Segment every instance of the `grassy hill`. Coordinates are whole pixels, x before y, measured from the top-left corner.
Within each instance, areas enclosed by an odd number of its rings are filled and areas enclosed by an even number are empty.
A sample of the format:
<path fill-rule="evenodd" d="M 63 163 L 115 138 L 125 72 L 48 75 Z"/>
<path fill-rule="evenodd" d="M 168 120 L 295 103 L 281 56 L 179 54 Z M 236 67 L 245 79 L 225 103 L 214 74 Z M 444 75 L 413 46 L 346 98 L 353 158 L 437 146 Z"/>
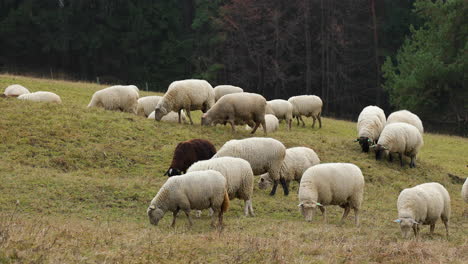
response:
<path fill-rule="evenodd" d="M 361 227 L 356 228 L 353 223 L 353 212 L 344 224 L 339 224 L 342 208 L 328 207 L 328 223 L 323 223 L 321 215 L 315 215 L 312 223 L 306 223 L 297 208 L 297 183 L 293 183 L 290 196 L 284 197 L 281 188 L 274 198 L 255 186 L 253 204 L 257 217 L 247 218 L 242 215 L 243 202 L 235 199 L 225 217 L 226 228 L 221 232 L 210 228 L 207 213 L 200 219 L 194 219 L 194 227 L 188 230 L 185 216 L 180 215 L 175 229 L 170 228 L 171 214 L 167 214 L 157 227 L 150 225 L 146 213 L 147 206 L 167 178 L 163 175 L 170 163 L 175 145 L 181 141 L 193 138 L 204 138 L 212 141 L 218 149 L 229 139 L 251 137 L 246 130 L 231 134 L 229 126 L 203 127 L 199 125 L 200 111 L 195 116 L 196 126 L 160 123 L 131 114 L 86 108 L 93 93 L 105 87 L 95 84 L 28 78 L 0 74 L 0 89 L 18 82 L 33 91 L 45 90 L 55 92 L 62 97 L 63 105 L 26 102 L 11 98 L 0 98 L 0 263 L 69 263 L 73 262 L 96 263 L 143 263 L 198 263 L 213 262 L 238 263 L 385 262 L 432 263 L 439 262 L 468 263 L 468 219 L 462 215 L 467 206 L 460 197 L 461 185 L 451 183 L 446 173 L 467 177 L 468 138 L 425 133 L 425 144 L 419 157 L 416 169 L 400 168 L 399 163 L 376 162 L 372 154 L 361 153 L 358 143 L 351 142 L 356 137 L 355 123 L 324 118 L 322 129 L 312 129 L 309 119 L 306 128 L 294 126 L 292 132 L 287 131 L 284 122 L 279 131 L 270 135 L 284 143 L 287 147 L 306 146 L 314 149 L 323 162 L 353 162 L 361 168 L 366 180 L 365 198 L 361 215 Z M 435 235 L 430 237 L 427 225 L 423 227 L 421 239 L 402 240 L 397 224 L 391 222 L 397 217 L 396 200 L 401 189 L 436 180 L 447 187 L 452 199 L 451 236 L 449 240 L 445 240 L 443 224 L 438 222 Z M 140 97 L 155 93 L 141 92 Z"/>

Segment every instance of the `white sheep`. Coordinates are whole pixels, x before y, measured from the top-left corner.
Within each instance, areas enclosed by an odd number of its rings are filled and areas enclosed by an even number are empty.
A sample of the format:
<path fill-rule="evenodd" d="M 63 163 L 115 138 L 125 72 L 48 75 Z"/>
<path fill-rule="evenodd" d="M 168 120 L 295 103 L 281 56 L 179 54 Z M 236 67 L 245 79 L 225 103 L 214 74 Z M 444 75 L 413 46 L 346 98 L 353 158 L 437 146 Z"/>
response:
<path fill-rule="evenodd" d="M 301 179 L 299 190 L 299 208 L 306 221 L 312 221 L 313 214 L 317 207 L 321 210 L 326 223 L 326 216 L 325 205 L 338 205 L 345 209 L 341 221 L 346 218 L 351 208 L 354 209 L 356 226 L 359 226 L 359 212 L 363 200 L 364 186 L 365 182 L 362 172 L 356 165 L 348 163 L 326 163 L 316 165 L 306 170 Z"/>
<path fill-rule="evenodd" d="M 280 99 L 276 99 L 267 102 L 268 106 L 272 109 L 271 110 L 274 114 L 279 120 L 285 120 L 286 123 L 289 131 L 291 129 L 291 125 L 293 117 L 293 105 L 289 102 L 285 100 Z"/>
<path fill-rule="evenodd" d="M 60 103 L 58 104 L 62 103 L 60 96 L 56 94 L 51 92 L 41 91 L 36 91 L 38 92 L 23 94 L 17 97 L 17 98 L 21 100 L 25 100 L 39 102 Z"/>
<path fill-rule="evenodd" d="M 142 97 L 137 100 L 138 103 L 137 108 L 137 114 L 141 116 L 145 116 L 147 117 L 153 112 L 154 112 L 156 106 L 162 97 L 160 96 L 145 96 L 147 97 Z"/>
<path fill-rule="evenodd" d="M 280 169 L 285 156 L 286 150 L 285 146 L 278 140 L 271 138 L 265 138 L 254 137 L 238 140 L 230 140 L 223 145 L 213 157 L 214 158 L 229 156 L 234 157 L 241 158 L 249 162 L 249 163 L 255 176 L 265 173 L 269 173 L 274 182 L 270 195 L 274 195 L 278 184 L 280 180 Z M 285 181 L 281 182 L 284 190 L 286 188 Z"/>
<path fill-rule="evenodd" d="M 391 162 L 392 160 L 391 153 L 398 153 L 400 159 L 400 163 L 403 168 L 403 154 L 411 158 L 410 168 L 416 167 L 415 161 L 418 153 L 420 149 L 424 144 L 422 136 L 418 129 L 412 125 L 405 123 L 392 123 L 385 126 L 382 132 L 376 145 L 371 146 L 375 149 L 376 156 L 376 160 L 380 160 L 383 152 L 389 153 L 389 158 Z"/>
<path fill-rule="evenodd" d="M 163 116 L 161 120 L 159 121 L 168 122 L 177 123 L 178 121 L 179 116 L 177 112 L 172 111 L 167 114 L 168 115 Z M 186 123 L 186 116 L 183 110 L 181 113 L 181 118 L 183 123 Z M 155 113 L 154 111 L 149 114 L 148 119 L 155 119 Z"/>
<path fill-rule="evenodd" d="M 169 86 L 167 91 L 161 100 L 160 100 L 155 109 L 155 120 L 160 121 L 164 115 L 171 111 L 179 113 L 179 123 L 181 123 L 181 112 L 184 108 L 192 126 L 193 124 L 190 111 L 200 110 L 205 114 L 215 103 L 214 91 L 211 85 L 205 80 L 190 79 L 188 80 L 174 81 Z"/>
<path fill-rule="evenodd" d="M 312 95 L 303 95 L 299 96 L 293 96 L 287 100 L 293 105 L 293 115 L 297 120 L 297 125 L 299 125 L 299 118 L 302 122 L 304 128 L 305 127 L 305 123 L 303 119 L 302 120 L 302 115 L 313 118 L 313 122 L 312 127 L 314 127 L 316 119 L 318 119 L 320 129 L 322 126 L 321 119 L 321 115 L 323 103 L 319 96 Z"/>
<path fill-rule="evenodd" d="M 178 176 L 170 177 L 155 196 L 148 207 L 147 212 L 151 224 L 157 225 L 167 211 L 173 212 L 173 220 L 171 226 L 174 227 L 178 212 L 181 210 L 187 215 L 189 225 L 192 226 L 192 221 L 190 215 L 190 211 L 194 209 L 199 210 L 211 208 L 214 212 L 212 219 L 212 227 L 215 223 L 216 214 L 218 215 L 219 223 L 222 227 L 223 213 L 226 212 L 229 206 L 229 197 L 226 188 L 226 180 L 224 176 L 217 171 L 211 170 L 204 171 L 197 171 Z"/>
<path fill-rule="evenodd" d="M 305 147 L 294 147 L 292 148 L 286 149 L 286 154 L 281 167 L 280 172 L 280 180 L 286 181 L 286 190 L 285 195 L 288 195 L 289 191 L 289 185 L 292 180 L 298 181 L 298 184 L 301 180 L 303 173 L 309 168 L 320 163 L 320 160 L 318 156 L 312 149 Z M 268 188 L 272 184 L 272 180 L 268 173 L 267 173 L 260 176 L 259 182 L 259 188 L 264 189 Z"/>
<path fill-rule="evenodd" d="M 264 133 L 267 134 L 265 122 L 265 113 L 266 99 L 261 95 L 253 93 L 237 93 L 233 94 L 228 94 L 220 98 L 213 107 L 204 114 L 203 114 L 201 122 L 202 125 L 208 125 L 220 123 L 222 124 L 229 123 L 231 124 L 232 131 L 235 132 L 235 124 L 244 124 L 246 123 L 252 126 L 255 125 L 251 133 L 254 134 L 258 127 L 262 124 Z"/>
<path fill-rule="evenodd" d="M 137 110 L 139 95 L 137 86 L 131 85 L 124 86 L 122 85 L 116 85 L 98 91 L 94 93 L 90 102 L 87 107 L 101 107 L 107 110 L 115 110 L 124 112 L 128 112 L 132 113 L 137 114 Z"/>
<path fill-rule="evenodd" d="M 9 97 L 17 97 L 23 94 L 29 94 L 30 92 L 28 89 L 18 84 L 14 84 L 5 88 L 4 95 L 4 96 Z"/>
<path fill-rule="evenodd" d="M 468 203 L 468 177 L 465 181 L 465 182 L 462 188 L 462 197 L 465 202 Z"/>
<path fill-rule="evenodd" d="M 420 132 L 422 135 L 424 132 L 424 130 L 422 122 L 420 118 L 415 114 L 407 110 L 402 110 L 394 112 L 388 116 L 387 120 L 387 124 L 389 124 L 399 122 L 407 123 L 416 127 Z"/>
<path fill-rule="evenodd" d="M 230 200 L 237 198 L 243 200 L 245 205 L 244 210 L 245 217 L 249 215 L 254 216 L 252 204 L 254 174 L 248 161 L 239 158 L 229 157 L 220 157 L 207 160 L 199 161 L 190 166 L 186 173 L 195 171 L 212 170 L 218 171 L 226 178 L 227 190 Z"/>
<path fill-rule="evenodd" d="M 214 88 L 215 100 L 216 101 L 217 101 L 223 96 L 228 94 L 237 93 L 242 93 L 243 91 L 243 89 L 239 87 L 230 85 L 219 85 Z"/>
<path fill-rule="evenodd" d="M 424 183 L 411 188 L 404 189 L 400 194 L 397 202 L 398 214 L 398 218 L 395 222 L 399 223 L 403 238 L 409 238 L 412 228 L 416 237 L 419 234 L 419 225 L 430 225 L 430 233 L 433 234 L 435 226 L 435 224 L 440 217 L 445 225 L 447 238 L 449 235 L 449 221 L 451 208 L 450 203 L 450 196 L 446 189 L 439 183 L 431 182 L 433 183 Z"/>
<path fill-rule="evenodd" d="M 266 114 L 265 116 L 266 130 L 267 133 L 271 133 L 276 131 L 279 127 L 279 122 L 278 118 L 274 115 L 270 114 Z M 247 130 L 251 130 L 253 128 L 248 125 L 246 125 L 245 129 Z M 260 128 L 263 129 L 263 125 L 260 125 Z"/>
<path fill-rule="evenodd" d="M 376 106 L 366 106 L 361 112 L 358 118 L 357 126 L 358 136 L 356 140 L 361 146 L 363 152 L 369 152 L 369 146 L 377 143 L 379 137 L 386 123 L 386 119 L 384 111 L 380 108 Z"/>

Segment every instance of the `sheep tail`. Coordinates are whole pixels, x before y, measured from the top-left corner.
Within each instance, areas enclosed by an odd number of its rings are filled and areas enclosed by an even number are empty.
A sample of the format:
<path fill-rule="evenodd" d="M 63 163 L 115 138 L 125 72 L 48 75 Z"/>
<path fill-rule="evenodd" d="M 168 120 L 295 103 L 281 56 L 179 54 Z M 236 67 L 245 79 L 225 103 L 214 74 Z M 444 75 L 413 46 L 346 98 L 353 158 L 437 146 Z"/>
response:
<path fill-rule="evenodd" d="M 225 190 L 224 198 L 223 202 L 221 206 L 221 209 L 223 213 L 227 211 L 228 210 L 230 201 L 229 198 L 227 191 Z"/>

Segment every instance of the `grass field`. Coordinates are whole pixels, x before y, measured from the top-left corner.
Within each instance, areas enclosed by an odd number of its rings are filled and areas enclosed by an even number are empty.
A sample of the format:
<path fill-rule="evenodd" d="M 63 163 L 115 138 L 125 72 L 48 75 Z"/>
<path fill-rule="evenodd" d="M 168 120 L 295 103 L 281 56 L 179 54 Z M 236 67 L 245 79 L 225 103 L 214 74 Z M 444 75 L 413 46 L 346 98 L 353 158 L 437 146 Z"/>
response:
<path fill-rule="evenodd" d="M 181 141 L 193 138 L 207 138 L 219 148 L 229 139 L 251 137 L 246 130 L 232 134 L 229 126 L 200 127 L 200 112 L 194 112 L 195 126 L 160 123 L 131 114 L 86 108 L 93 92 L 106 86 L 93 84 L 0 75 L 0 89 L 18 82 L 33 91 L 43 90 L 55 92 L 62 97 L 63 105 L 26 102 L 11 98 L 0 98 L 0 263 L 221 263 L 369 263 L 373 262 L 416 263 L 468 263 L 468 218 L 462 216 L 468 205 L 461 200 L 461 185 L 452 183 L 447 176 L 449 172 L 466 178 L 468 159 L 468 138 L 425 133 L 425 144 L 419 156 L 416 169 L 400 168 L 399 163 L 376 162 L 373 155 L 361 153 L 359 145 L 351 141 L 356 137 L 355 123 L 324 118 L 322 129 L 312 129 L 309 119 L 306 128 L 294 126 L 291 132 L 287 131 L 284 122 L 278 132 L 268 135 L 283 142 L 287 147 L 304 146 L 313 148 L 324 162 L 353 162 L 361 168 L 366 180 L 365 195 L 359 228 L 354 227 L 352 211 L 345 224 L 339 224 L 342 208 L 328 207 L 328 223 L 323 223 L 321 216 L 316 214 L 312 223 L 306 223 L 297 208 L 297 183 L 293 183 L 291 194 L 285 198 L 280 187 L 275 197 L 255 187 L 253 205 L 257 217 L 247 218 L 242 215 L 243 202 L 235 199 L 225 217 L 226 228 L 221 232 L 210 228 L 210 219 L 206 214 L 200 219 L 194 219 L 194 227 L 188 230 L 185 216 L 181 215 L 175 228 L 170 228 L 171 214 L 167 213 L 158 226 L 150 226 L 145 210 L 167 177 L 163 176 L 170 163 L 175 145 Z M 402 240 L 397 224 L 391 222 L 397 217 L 396 200 L 401 189 L 432 181 L 441 182 L 448 190 L 452 198 L 451 235 L 447 241 L 442 223 L 438 221 L 435 236 L 430 236 L 428 226 L 423 227 L 421 239 Z M 141 92 L 140 97 L 155 93 Z"/>

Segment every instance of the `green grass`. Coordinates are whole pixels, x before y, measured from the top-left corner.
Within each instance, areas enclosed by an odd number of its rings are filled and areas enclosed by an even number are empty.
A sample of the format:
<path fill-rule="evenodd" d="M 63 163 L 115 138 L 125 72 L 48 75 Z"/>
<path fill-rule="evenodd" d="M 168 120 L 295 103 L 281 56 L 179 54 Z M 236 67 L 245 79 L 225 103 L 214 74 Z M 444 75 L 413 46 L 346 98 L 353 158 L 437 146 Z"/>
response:
<path fill-rule="evenodd" d="M 0 263 L 68 263 L 72 262 L 171 263 L 206 262 L 247 263 L 408 262 L 437 262 L 468 263 L 468 219 L 462 215 L 467 206 L 460 198 L 461 185 L 451 184 L 446 173 L 467 177 L 468 139 L 459 137 L 426 133 L 424 137 L 425 145 L 420 154 L 416 169 L 400 168 L 398 163 L 376 162 L 372 154 L 361 153 L 358 143 L 351 142 L 356 136 L 355 123 L 324 118 L 322 129 L 311 129 L 309 119 L 306 128 L 294 126 L 292 132 L 287 131 L 284 122 L 278 132 L 268 135 L 283 142 L 287 147 L 306 146 L 314 149 L 323 162 L 353 162 L 361 168 L 366 180 L 365 199 L 361 216 L 361 227 L 357 228 L 352 224 L 353 212 L 344 224 L 338 223 L 343 210 L 333 207 L 328 208 L 328 223 L 323 223 L 320 215 L 316 215 L 312 223 L 306 223 L 297 209 L 297 183 L 293 183 L 290 196 L 284 198 L 281 189 L 274 198 L 255 187 L 253 205 L 257 217 L 247 218 L 242 215 L 242 202 L 234 200 L 225 218 L 226 228 L 221 232 L 210 228 L 208 215 L 196 220 L 192 229 L 186 228 L 186 218 L 181 214 L 175 229 L 169 227 L 172 216 L 168 213 L 157 227 L 151 226 L 146 215 L 147 206 L 166 179 L 163 174 L 170 164 L 174 148 L 178 142 L 193 138 L 204 138 L 212 141 L 218 149 L 229 139 L 250 137 L 247 131 L 240 129 L 233 135 L 229 126 L 203 127 L 199 126 L 200 112 L 194 112 L 195 126 L 155 122 L 132 114 L 86 108 L 93 93 L 104 86 L 88 83 L 81 83 L 0 75 L 0 89 L 17 82 L 34 91 L 42 90 L 55 92 L 61 96 L 63 105 L 55 105 L 22 101 L 12 98 L 0 99 Z M 452 197 L 451 238 L 446 241 L 443 226 L 439 221 L 434 237 L 428 234 L 428 227 L 424 227 L 420 240 L 401 240 L 398 226 L 391 221 L 397 217 L 396 200 L 401 189 L 435 180 L 445 185 Z M 141 92 L 141 96 L 156 94 Z"/>

